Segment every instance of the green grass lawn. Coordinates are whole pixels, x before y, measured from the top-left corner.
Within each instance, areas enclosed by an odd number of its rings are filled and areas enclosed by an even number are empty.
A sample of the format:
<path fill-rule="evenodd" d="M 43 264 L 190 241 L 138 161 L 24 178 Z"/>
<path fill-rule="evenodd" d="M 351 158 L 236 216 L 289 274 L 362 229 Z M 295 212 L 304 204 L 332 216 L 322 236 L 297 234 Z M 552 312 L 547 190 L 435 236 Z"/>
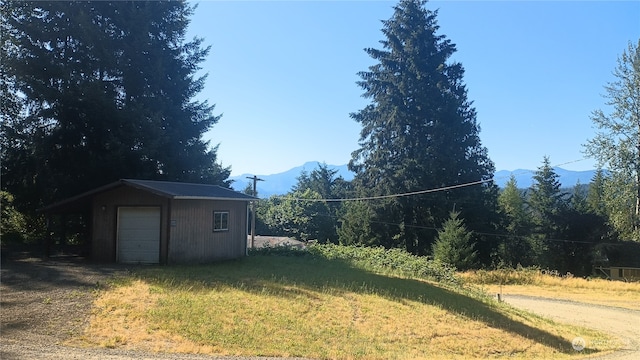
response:
<path fill-rule="evenodd" d="M 534 358 L 548 357 L 565 358 L 611 350 L 613 345 L 605 348 L 588 348 L 578 354 L 571 346 L 571 340 L 578 335 L 595 344 L 613 344 L 605 335 L 590 330 L 558 324 L 497 302 L 476 290 L 465 288 L 451 268 L 400 252 L 346 247 L 320 246 L 307 255 L 294 251 L 259 253 L 240 260 L 200 266 L 175 266 L 142 268 L 102 293 L 96 302 L 96 309 L 84 341 L 105 346 L 119 346 L 164 351 L 196 352 L 237 355 L 288 356 L 313 358 L 360 359 L 474 358 L 501 357 Z"/>

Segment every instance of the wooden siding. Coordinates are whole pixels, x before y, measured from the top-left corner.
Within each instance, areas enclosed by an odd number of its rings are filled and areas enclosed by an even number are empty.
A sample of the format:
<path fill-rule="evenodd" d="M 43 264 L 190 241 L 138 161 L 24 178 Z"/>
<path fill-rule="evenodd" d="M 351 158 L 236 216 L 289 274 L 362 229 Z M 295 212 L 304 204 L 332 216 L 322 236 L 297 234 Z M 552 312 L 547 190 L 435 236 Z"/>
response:
<path fill-rule="evenodd" d="M 214 260 L 238 258 L 246 255 L 247 223 L 247 202 L 243 201 L 182 200 L 172 200 L 171 205 L 170 234 L 168 262 L 173 263 L 196 262 L 206 262 Z M 213 218 L 214 211 L 229 211 L 228 231 L 213 231 Z"/>
<path fill-rule="evenodd" d="M 117 218 L 118 207 L 125 206 L 157 206 L 161 207 L 160 256 L 160 262 L 166 262 L 167 254 L 166 248 L 167 240 L 168 216 L 167 207 L 169 200 L 151 193 L 126 186 L 122 186 L 106 192 L 95 195 L 92 200 L 92 260 L 100 262 L 116 262 Z"/>
<path fill-rule="evenodd" d="M 640 281 L 640 268 L 622 267 L 615 267 L 611 266 L 610 269 L 610 275 L 611 279 L 615 280 L 634 281 Z"/>

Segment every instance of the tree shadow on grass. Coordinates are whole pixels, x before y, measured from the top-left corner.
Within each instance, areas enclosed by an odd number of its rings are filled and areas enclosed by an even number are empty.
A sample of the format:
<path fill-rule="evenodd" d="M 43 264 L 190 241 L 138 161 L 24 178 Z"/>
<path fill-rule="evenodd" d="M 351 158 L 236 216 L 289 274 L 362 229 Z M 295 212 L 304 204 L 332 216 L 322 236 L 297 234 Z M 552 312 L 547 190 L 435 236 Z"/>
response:
<path fill-rule="evenodd" d="M 350 292 L 365 294 L 374 294 L 393 301 L 414 301 L 438 307 L 450 312 L 469 319 L 482 322 L 489 326 L 533 340 L 563 353 L 575 353 L 570 342 L 561 337 L 508 317 L 495 307 L 476 298 L 419 280 L 385 276 L 366 271 L 354 266 L 347 261 L 334 259 L 333 260 L 313 258 L 271 257 L 267 262 L 259 256 L 239 261 L 213 265 L 150 269 L 139 275 L 151 281 L 156 281 L 166 286 L 184 287 L 196 284 L 201 288 L 209 288 L 230 287 L 253 293 L 268 293 L 286 297 L 296 297 L 301 294 L 300 290 L 292 289 L 292 285 L 313 292 L 330 290 L 338 295 Z M 278 265 L 273 267 L 274 259 Z"/>

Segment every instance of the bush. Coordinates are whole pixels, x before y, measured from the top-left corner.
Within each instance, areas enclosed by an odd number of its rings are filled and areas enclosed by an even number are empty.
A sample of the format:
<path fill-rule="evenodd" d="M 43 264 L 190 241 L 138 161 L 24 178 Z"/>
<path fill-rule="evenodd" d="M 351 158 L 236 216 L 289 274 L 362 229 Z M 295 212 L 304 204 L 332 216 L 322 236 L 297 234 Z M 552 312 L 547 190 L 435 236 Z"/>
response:
<path fill-rule="evenodd" d="M 386 249 L 382 247 L 365 247 L 328 244 L 310 244 L 305 250 L 287 246 L 270 247 L 251 250 L 249 255 L 302 256 L 317 257 L 329 260 L 341 260 L 346 261 L 359 268 L 380 274 L 424 279 L 431 280 L 451 285 L 460 285 L 461 281 L 456 275 L 454 268 L 447 264 L 424 257 L 413 255 L 401 249 Z"/>
<path fill-rule="evenodd" d="M 15 209 L 13 205 L 13 195 L 5 191 L 0 191 L 0 206 L 1 210 L 0 229 L 2 244 L 7 244 L 24 243 L 27 238 L 26 232 L 27 222 L 24 215 Z"/>

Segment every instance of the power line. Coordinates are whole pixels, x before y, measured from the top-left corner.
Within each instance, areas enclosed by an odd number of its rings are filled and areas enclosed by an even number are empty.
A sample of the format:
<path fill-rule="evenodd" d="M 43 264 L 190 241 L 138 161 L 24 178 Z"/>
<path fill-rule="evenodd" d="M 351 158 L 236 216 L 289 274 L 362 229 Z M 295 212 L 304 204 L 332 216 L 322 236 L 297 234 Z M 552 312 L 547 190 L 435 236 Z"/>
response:
<path fill-rule="evenodd" d="M 492 177 L 491 179 L 481 180 L 461 184 L 445 186 L 438 188 L 417 191 L 404 193 L 385 195 L 365 197 L 349 198 L 332 198 L 328 199 L 324 198 L 318 199 L 310 199 L 282 196 L 284 200 L 302 201 L 313 202 L 336 202 L 359 201 L 377 200 L 384 199 L 411 196 L 444 191 L 482 184 L 494 181 L 501 178 L 505 178 L 507 177 L 500 177 L 500 178 Z M 581 158 L 583 159 L 574 160 L 552 166 L 553 167 L 558 167 L 586 160 L 588 158 Z M 534 172 L 531 170 L 527 170 L 514 175 L 519 175 Z"/>
<path fill-rule="evenodd" d="M 462 184 L 446 186 L 438 188 L 418 191 L 405 193 L 378 196 L 353 198 L 333 199 L 310 199 L 287 197 L 282 198 L 286 200 L 316 202 L 335 202 L 358 201 L 374 200 L 397 197 L 410 196 L 430 193 L 443 191 L 481 184 L 493 181 L 497 178 L 494 177 L 486 180 L 481 180 Z M 394 226 L 402 226 L 412 228 L 437 231 L 439 228 L 428 226 L 375 221 L 371 223 Z M 499 237 L 506 237 L 526 239 L 530 237 L 523 235 L 491 233 L 470 230 L 474 233 L 479 235 Z M 594 244 L 594 242 L 563 239 L 546 238 L 541 240 L 550 242 L 565 243 L 571 243 Z M 558 167 L 586 160 L 586 158 L 574 160 L 552 166 L 553 167 Z M 532 170 L 528 170 L 514 174 L 517 175 L 535 172 Z M 336 216 L 316 214 L 322 217 L 340 218 Z M 617 245 L 614 243 L 597 243 L 600 244 Z"/>
<path fill-rule="evenodd" d="M 440 231 L 443 228 L 439 227 L 410 224 L 389 222 L 370 220 L 370 223 L 393 226 L 402 226 L 406 228 L 410 228 L 424 230 Z M 566 243 L 590 244 L 607 245 L 620 245 L 619 243 L 605 242 L 586 241 L 563 239 L 545 237 L 538 239 L 545 242 Z M 479 235 L 508 238 L 516 238 L 526 240 L 530 239 L 531 236 L 540 235 L 542 234 L 521 235 L 515 234 L 494 233 L 477 231 L 469 228 L 469 232 Z M 332 215 L 316 214 L 313 216 L 330 217 L 328 218 L 340 219 L 341 217 Z"/>

